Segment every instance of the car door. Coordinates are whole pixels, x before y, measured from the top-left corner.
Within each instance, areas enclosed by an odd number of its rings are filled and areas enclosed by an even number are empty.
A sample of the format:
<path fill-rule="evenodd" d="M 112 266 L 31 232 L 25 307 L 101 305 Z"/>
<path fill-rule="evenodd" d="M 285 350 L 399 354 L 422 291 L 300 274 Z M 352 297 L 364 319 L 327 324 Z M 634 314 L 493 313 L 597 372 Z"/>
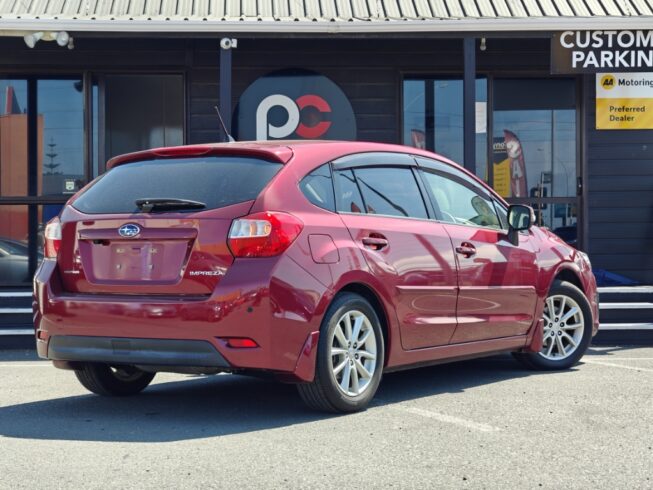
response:
<path fill-rule="evenodd" d="M 338 210 L 353 239 L 360 248 L 373 274 L 381 280 L 394 304 L 400 326 L 401 340 L 404 349 L 414 349 L 447 344 L 456 327 L 455 309 L 457 293 L 456 263 L 450 240 L 442 224 L 431 220 L 424 198 L 424 191 L 414 169 L 414 160 L 405 154 L 367 154 L 360 157 L 350 157 L 334 163 L 334 183 Z"/>
<path fill-rule="evenodd" d="M 451 239 L 455 253 L 458 275 L 457 327 L 450 343 L 460 343 L 526 334 L 533 322 L 537 296 L 536 290 L 537 270 L 536 252 L 530 233 L 521 233 L 517 247 L 508 241 L 505 219 L 497 214 L 497 201 L 480 184 L 452 166 L 420 159 L 422 177 L 440 220 Z"/>

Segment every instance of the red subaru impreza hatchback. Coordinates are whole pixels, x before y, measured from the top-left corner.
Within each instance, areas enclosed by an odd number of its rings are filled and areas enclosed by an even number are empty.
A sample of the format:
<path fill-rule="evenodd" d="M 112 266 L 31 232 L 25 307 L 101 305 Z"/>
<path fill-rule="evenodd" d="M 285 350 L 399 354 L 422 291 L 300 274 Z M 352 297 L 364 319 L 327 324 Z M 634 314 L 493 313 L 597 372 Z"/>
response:
<path fill-rule="evenodd" d="M 363 409 L 375 395 L 383 372 L 507 351 L 534 369 L 565 369 L 577 363 L 599 326 L 596 284 L 588 258 L 545 229 L 536 227 L 530 207 L 508 204 L 483 182 L 446 158 L 413 148 L 371 143 L 318 141 L 216 144 L 157 149 L 116 157 L 107 164 L 110 170 L 75 195 L 45 229 L 45 257 L 34 279 L 36 340 L 39 356 L 53 360 L 56 367 L 73 370 L 84 387 L 100 395 L 129 395 L 142 391 L 159 371 L 208 374 L 223 372 L 272 374 L 279 380 L 298 383 L 299 393 L 308 406 L 321 410 L 347 412 Z"/>

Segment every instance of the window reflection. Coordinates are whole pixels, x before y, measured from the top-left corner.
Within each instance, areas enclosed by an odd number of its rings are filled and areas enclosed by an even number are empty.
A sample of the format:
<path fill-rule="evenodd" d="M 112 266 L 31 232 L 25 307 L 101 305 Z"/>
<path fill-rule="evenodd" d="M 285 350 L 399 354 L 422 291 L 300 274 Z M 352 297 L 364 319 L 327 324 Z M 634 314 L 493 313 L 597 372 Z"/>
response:
<path fill-rule="evenodd" d="M 356 213 L 364 213 L 364 207 L 358 186 L 351 170 L 334 172 L 334 174 L 337 185 L 338 193 L 336 200 L 337 210 L 341 212 Z"/>
<path fill-rule="evenodd" d="M 85 182 L 84 175 L 83 85 L 81 79 L 74 80 L 38 80 L 37 85 L 38 137 L 39 195 L 71 195 L 81 188 Z"/>
<path fill-rule="evenodd" d="M 421 218 L 427 218 L 427 212 L 415 179 L 411 170 L 406 168 L 371 168 L 367 169 L 358 169 L 354 172 L 364 199 L 367 213 L 394 216 Z"/>
<path fill-rule="evenodd" d="M 576 127 L 575 84 L 573 80 L 511 80 L 495 80 L 495 107 L 493 115 L 493 187 L 504 197 L 534 198 L 543 197 L 572 197 L 576 195 Z"/>
<path fill-rule="evenodd" d="M 158 75 L 108 75 L 105 80 L 104 109 L 105 121 L 105 156 L 107 160 L 116 155 L 157 147 L 183 145 L 183 122 L 184 114 L 183 77 L 179 75 Z"/>
<path fill-rule="evenodd" d="M 530 204 L 534 210 L 536 218 L 536 224 L 539 226 L 544 226 L 548 228 L 569 244 L 573 246 L 578 246 L 577 225 L 578 221 L 577 216 L 577 207 L 575 203 L 567 203 L 543 204 L 535 202 Z"/>
<path fill-rule="evenodd" d="M 2 205 L 0 209 L 0 286 L 25 284 L 29 282 L 28 245 L 28 205 Z"/>
<path fill-rule="evenodd" d="M 28 189 L 27 169 L 28 165 L 28 147 L 27 138 L 28 134 L 27 115 L 27 80 L 12 80 L 0 79 L 0 196 L 26 196 Z"/>
<path fill-rule="evenodd" d="M 403 85 L 403 143 L 410 146 L 434 151 L 461 164 L 463 163 L 464 146 L 463 139 L 463 81 L 459 78 L 416 78 L 404 80 Z M 486 125 L 487 81 L 484 77 L 476 80 L 476 174 L 487 181 L 488 177 L 487 166 L 487 130 Z"/>
<path fill-rule="evenodd" d="M 430 188 L 441 216 L 442 221 L 457 224 L 486 227 L 500 229 L 501 225 L 493 204 L 491 200 L 468 187 L 454 180 L 433 172 L 424 172 L 426 183 Z"/>

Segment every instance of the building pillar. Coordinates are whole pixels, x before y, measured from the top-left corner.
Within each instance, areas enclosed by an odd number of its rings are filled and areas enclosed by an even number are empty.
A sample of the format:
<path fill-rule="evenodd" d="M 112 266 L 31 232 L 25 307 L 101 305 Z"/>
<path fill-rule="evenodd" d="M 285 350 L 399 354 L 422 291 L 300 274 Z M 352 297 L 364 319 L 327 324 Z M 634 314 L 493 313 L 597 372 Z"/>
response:
<path fill-rule="evenodd" d="M 467 36 L 463 40 L 464 75 L 463 86 L 463 121 L 464 167 L 471 172 L 475 174 L 476 166 L 476 139 L 475 128 L 476 112 L 475 108 L 476 98 L 476 92 L 475 88 L 476 78 L 476 40 L 473 36 Z"/>
<path fill-rule="evenodd" d="M 237 39 L 223 38 L 220 42 L 220 63 L 219 86 L 219 110 L 221 119 L 224 126 L 221 130 L 223 141 L 228 141 L 228 137 L 231 133 L 232 111 L 232 49 L 237 47 Z M 224 133 L 226 129 L 227 134 Z"/>

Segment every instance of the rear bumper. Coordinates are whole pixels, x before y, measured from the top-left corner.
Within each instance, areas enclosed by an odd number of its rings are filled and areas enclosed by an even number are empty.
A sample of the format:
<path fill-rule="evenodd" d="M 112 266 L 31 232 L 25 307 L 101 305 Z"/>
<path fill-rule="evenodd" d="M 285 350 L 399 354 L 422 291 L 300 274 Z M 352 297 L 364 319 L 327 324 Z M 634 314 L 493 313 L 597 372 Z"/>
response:
<path fill-rule="evenodd" d="M 229 364 L 225 359 L 209 342 L 198 340 L 154 339 L 140 338 L 123 338 L 57 335 L 50 338 L 48 350 L 48 358 L 52 360 L 98 362 L 110 364 L 203 367 L 209 367 L 230 368 Z"/>
<path fill-rule="evenodd" d="M 330 298 L 328 289 L 291 259 L 282 256 L 270 259 L 237 259 L 211 296 L 203 298 L 76 294 L 63 291 L 56 262 L 44 259 L 35 276 L 34 283 L 35 308 L 34 315 L 37 350 L 40 357 L 57 361 L 110 363 L 179 367 L 207 367 L 238 371 L 269 371 L 288 380 L 311 381 L 314 374 L 314 349 L 313 334 L 319 330 L 322 315 Z M 254 348 L 235 348 L 228 345 L 226 338 L 251 338 L 258 345 Z"/>

